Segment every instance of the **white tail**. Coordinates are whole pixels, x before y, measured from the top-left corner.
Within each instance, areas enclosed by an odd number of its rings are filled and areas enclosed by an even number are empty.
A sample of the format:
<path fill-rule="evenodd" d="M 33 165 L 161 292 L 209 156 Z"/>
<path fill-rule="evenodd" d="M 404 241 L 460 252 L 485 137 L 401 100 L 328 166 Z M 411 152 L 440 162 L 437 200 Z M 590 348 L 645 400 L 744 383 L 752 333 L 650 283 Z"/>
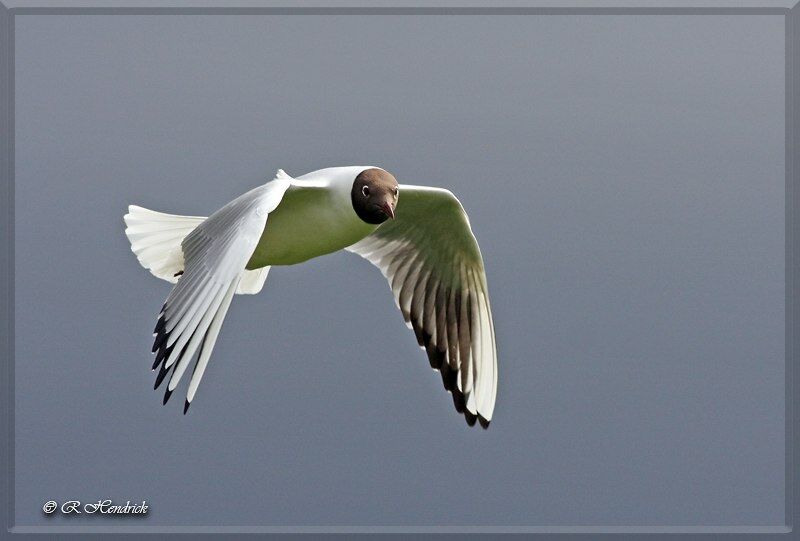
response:
<path fill-rule="evenodd" d="M 155 276 L 171 283 L 176 283 L 184 269 L 184 259 L 181 243 L 187 235 L 206 219 L 206 217 L 173 215 L 154 211 L 135 205 L 130 205 L 124 219 L 126 226 L 125 232 L 131 244 L 131 248 L 141 265 Z M 269 266 L 245 272 L 236 290 L 236 294 L 256 294 L 261 290 L 269 272 Z"/>

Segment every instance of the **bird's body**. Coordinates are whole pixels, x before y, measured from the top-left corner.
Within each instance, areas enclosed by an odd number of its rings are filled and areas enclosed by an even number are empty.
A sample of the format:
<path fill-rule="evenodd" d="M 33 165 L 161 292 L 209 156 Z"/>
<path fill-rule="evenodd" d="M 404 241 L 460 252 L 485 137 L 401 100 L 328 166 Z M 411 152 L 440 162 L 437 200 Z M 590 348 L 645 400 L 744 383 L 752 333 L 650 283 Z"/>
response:
<path fill-rule="evenodd" d="M 354 178 L 363 167 L 326 168 L 292 180 L 292 184 L 286 191 L 280 204 L 271 214 L 254 252 L 246 267 L 252 269 L 275 265 L 293 265 L 323 255 L 341 250 L 361 240 L 376 229 L 377 225 L 363 222 L 352 210 L 350 191 Z"/>
<path fill-rule="evenodd" d="M 445 388 L 453 394 L 454 404 L 472 426 L 477 419 L 486 429 L 494 409 L 497 381 L 497 361 L 493 326 L 482 259 L 467 218 L 458 200 L 447 190 L 398 184 L 393 175 L 377 167 L 352 166 L 323 169 L 293 179 L 280 170 L 273 180 L 238 197 L 207 218 L 164 214 L 131 205 L 125 219 L 130 245 L 142 265 L 158 277 L 176 284 L 163 306 L 154 333 L 156 388 L 168 377 L 165 404 L 196 354 L 197 360 L 191 374 L 184 411 L 193 400 L 234 293 L 259 293 L 271 266 L 296 264 L 343 249 L 357 253 L 377 266 L 386 277 L 407 325 L 414 330 L 418 342 L 427 352 L 431 366 L 441 372 Z"/>

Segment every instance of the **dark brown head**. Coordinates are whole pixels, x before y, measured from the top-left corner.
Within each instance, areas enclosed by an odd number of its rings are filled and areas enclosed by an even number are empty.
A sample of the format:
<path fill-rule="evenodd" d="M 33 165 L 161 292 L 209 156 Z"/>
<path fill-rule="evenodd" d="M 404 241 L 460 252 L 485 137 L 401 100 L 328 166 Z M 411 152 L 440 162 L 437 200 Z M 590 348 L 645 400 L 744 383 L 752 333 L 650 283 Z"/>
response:
<path fill-rule="evenodd" d="M 365 222 L 371 224 L 380 224 L 390 218 L 394 218 L 394 213 L 399 196 L 398 183 L 393 175 L 381 169 L 371 168 L 363 171 L 355 178 L 351 192 L 351 201 L 356 214 Z"/>

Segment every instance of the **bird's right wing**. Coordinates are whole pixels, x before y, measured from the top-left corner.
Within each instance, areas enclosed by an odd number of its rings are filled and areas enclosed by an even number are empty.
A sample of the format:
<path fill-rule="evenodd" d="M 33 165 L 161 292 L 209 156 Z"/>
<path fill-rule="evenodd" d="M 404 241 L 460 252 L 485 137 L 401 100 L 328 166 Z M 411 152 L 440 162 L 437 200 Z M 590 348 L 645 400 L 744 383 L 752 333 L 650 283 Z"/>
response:
<path fill-rule="evenodd" d="M 156 354 L 153 370 L 160 366 L 155 386 L 158 387 L 172 368 L 164 399 L 165 403 L 180 380 L 195 353 L 200 352 L 189 384 L 184 412 L 191 402 L 201 379 L 231 300 L 245 273 L 245 267 L 259 241 L 270 213 L 277 207 L 291 183 L 291 178 L 279 175 L 276 179 L 252 190 L 235 199 L 210 216 L 187 235 L 181 244 L 185 262 L 184 272 L 170 293 L 161 311 L 155 330 L 153 350 Z"/>

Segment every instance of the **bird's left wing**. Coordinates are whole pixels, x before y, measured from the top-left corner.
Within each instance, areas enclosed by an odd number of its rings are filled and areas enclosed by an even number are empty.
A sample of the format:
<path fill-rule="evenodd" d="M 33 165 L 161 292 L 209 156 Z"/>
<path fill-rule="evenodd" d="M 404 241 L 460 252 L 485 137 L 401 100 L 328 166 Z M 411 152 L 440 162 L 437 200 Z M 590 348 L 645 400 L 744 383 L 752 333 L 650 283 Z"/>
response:
<path fill-rule="evenodd" d="M 419 344 L 426 350 L 432 367 L 440 370 L 445 388 L 452 393 L 456 409 L 464 414 L 470 426 L 478 419 L 484 428 L 488 427 L 495 405 L 497 385 L 497 360 L 494 330 L 482 257 L 464 209 L 452 193 L 444 189 L 401 185 L 395 219 L 386 221 L 372 234 L 346 249 L 362 256 L 379 268 L 388 281 L 405 320 L 415 333 Z"/>
<path fill-rule="evenodd" d="M 185 263 L 184 272 L 170 293 L 161 311 L 155 330 L 153 350 L 156 354 L 153 370 L 160 366 L 156 382 L 156 389 L 172 369 L 164 399 L 165 403 L 181 378 L 195 353 L 200 352 L 189 384 L 185 409 L 191 402 L 201 379 L 232 297 L 245 273 L 245 267 L 259 240 L 270 213 L 277 207 L 292 180 L 279 174 L 277 178 L 238 197 L 210 216 L 185 237 L 181 244 Z"/>

